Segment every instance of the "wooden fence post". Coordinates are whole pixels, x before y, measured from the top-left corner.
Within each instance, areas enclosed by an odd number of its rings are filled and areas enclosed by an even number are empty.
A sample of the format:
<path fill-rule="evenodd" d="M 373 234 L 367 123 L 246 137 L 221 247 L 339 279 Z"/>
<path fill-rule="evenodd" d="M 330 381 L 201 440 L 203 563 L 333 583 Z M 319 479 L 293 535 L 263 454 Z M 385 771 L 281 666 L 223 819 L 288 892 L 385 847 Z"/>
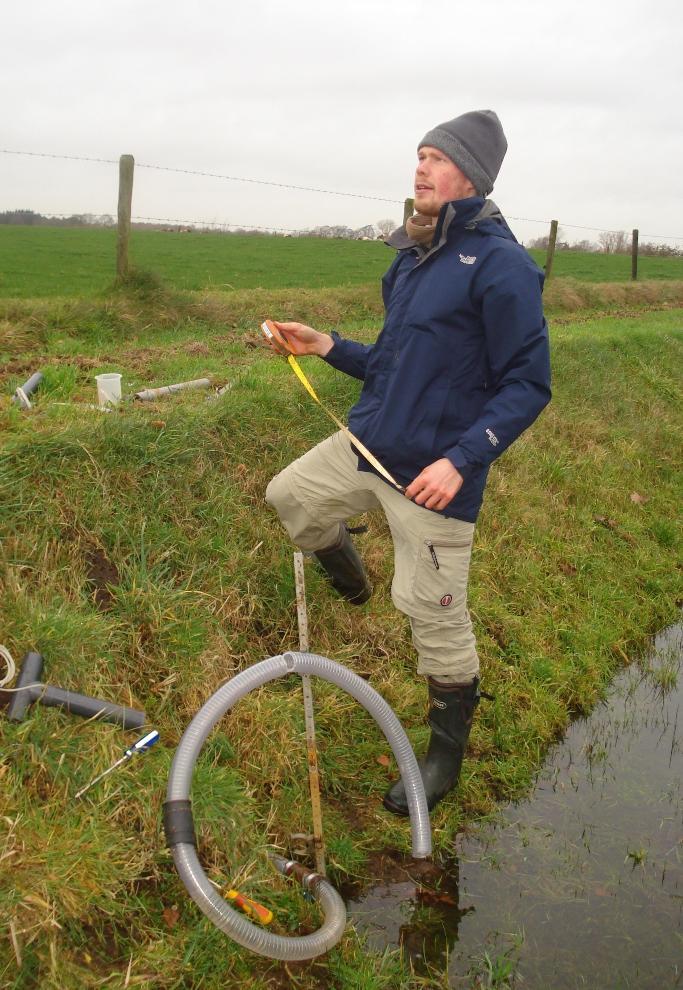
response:
<path fill-rule="evenodd" d="M 406 198 L 404 202 L 404 206 L 403 223 L 405 224 L 407 220 L 413 215 L 414 209 L 414 198 Z"/>
<path fill-rule="evenodd" d="M 128 274 L 129 269 L 128 256 L 128 248 L 131 223 L 134 159 L 133 155 L 121 155 L 119 165 L 118 227 L 116 269 L 117 281 L 123 280 Z"/>
<path fill-rule="evenodd" d="M 638 243 L 639 233 L 638 229 L 633 229 L 632 234 L 631 268 L 631 276 L 632 280 L 637 280 L 638 256 Z"/>
<path fill-rule="evenodd" d="M 545 275 L 546 279 L 549 279 L 551 273 L 555 250 L 558 226 L 558 220 L 552 220 L 551 223 L 549 236 L 545 269 Z"/>

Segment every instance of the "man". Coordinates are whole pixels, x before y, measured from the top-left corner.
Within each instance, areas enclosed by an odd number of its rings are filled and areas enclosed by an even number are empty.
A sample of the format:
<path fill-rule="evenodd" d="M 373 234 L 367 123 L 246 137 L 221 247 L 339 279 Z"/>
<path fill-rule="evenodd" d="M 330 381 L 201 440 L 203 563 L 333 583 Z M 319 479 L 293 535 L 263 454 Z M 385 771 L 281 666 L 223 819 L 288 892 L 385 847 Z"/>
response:
<path fill-rule="evenodd" d="M 404 494 L 385 481 L 339 431 L 290 465 L 270 482 L 265 498 L 276 509 L 295 544 L 313 554 L 343 598 L 362 605 L 372 592 L 344 520 L 380 505 L 387 516 L 394 545 L 393 603 L 409 617 L 420 673 L 427 677 L 431 734 L 427 753 L 419 762 L 430 811 L 457 783 L 479 693 L 479 665 L 466 597 L 473 532 L 490 464 L 533 422 L 550 398 L 548 334 L 541 303 L 543 275 L 514 237 L 494 203 L 488 199 L 508 145 L 496 113 L 488 110 L 467 112 L 429 131 L 419 144 L 414 189 L 416 214 L 386 242 L 399 252 L 383 279 L 385 324 L 374 345 L 364 345 L 296 323 L 277 323 L 294 354 L 317 354 L 335 368 L 364 381 L 361 397 L 349 414 L 349 428 L 403 487 Z M 399 780 L 384 796 L 384 806 L 395 814 L 408 815 L 406 794 Z"/>

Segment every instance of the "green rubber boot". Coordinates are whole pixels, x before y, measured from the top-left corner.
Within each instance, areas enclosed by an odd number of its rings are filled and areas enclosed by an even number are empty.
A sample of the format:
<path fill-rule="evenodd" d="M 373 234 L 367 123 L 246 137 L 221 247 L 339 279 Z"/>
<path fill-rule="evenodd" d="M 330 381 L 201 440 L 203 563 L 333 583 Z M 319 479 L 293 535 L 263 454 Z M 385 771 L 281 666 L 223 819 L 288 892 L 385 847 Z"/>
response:
<path fill-rule="evenodd" d="M 475 678 L 470 684 L 447 684 L 428 677 L 429 701 L 429 723 L 432 731 L 426 755 L 418 761 L 430 812 L 445 795 L 457 785 L 475 710 L 480 701 L 479 679 Z M 385 794 L 382 805 L 395 815 L 408 816 L 409 810 L 403 782 L 399 779 Z"/>
<path fill-rule="evenodd" d="M 325 572 L 332 585 L 341 596 L 352 604 L 359 605 L 365 603 L 371 596 L 372 590 L 361 559 L 354 545 L 346 525 L 341 524 L 339 540 L 331 546 L 314 552 L 313 556 Z"/>

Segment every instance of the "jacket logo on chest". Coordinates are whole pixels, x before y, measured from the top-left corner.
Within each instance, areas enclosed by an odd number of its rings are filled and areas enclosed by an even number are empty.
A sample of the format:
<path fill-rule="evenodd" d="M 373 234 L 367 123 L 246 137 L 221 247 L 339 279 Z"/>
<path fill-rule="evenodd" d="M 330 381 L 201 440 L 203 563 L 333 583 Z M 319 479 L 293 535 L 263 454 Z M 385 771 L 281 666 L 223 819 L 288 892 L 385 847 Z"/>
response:
<path fill-rule="evenodd" d="M 465 264 L 470 265 L 474 264 L 476 260 L 476 256 L 466 256 L 462 254 L 459 254 L 459 258 L 461 263 Z"/>

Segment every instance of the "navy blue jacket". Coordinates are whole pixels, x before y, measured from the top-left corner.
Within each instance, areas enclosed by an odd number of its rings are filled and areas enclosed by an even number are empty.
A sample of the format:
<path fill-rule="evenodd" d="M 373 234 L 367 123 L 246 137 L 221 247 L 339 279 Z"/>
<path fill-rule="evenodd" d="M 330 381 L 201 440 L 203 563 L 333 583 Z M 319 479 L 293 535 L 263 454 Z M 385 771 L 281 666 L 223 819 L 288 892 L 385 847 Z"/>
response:
<path fill-rule="evenodd" d="M 332 366 L 364 382 L 361 396 L 349 414 L 349 427 L 398 481 L 407 485 L 428 465 L 446 456 L 464 477 L 462 488 L 441 514 L 474 522 L 480 509 L 489 466 L 536 418 L 551 397 L 548 333 L 541 302 L 543 274 L 517 241 L 493 203 L 474 197 L 445 204 L 440 211 L 431 248 L 419 248 L 401 229 L 387 243 L 400 248 L 396 258 L 382 280 L 386 322 L 374 346 L 344 339 L 333 332 L 334 345 L 325 358 Z M 369 464 L 359 455 L 359 469 L 372 470 Z"/>

